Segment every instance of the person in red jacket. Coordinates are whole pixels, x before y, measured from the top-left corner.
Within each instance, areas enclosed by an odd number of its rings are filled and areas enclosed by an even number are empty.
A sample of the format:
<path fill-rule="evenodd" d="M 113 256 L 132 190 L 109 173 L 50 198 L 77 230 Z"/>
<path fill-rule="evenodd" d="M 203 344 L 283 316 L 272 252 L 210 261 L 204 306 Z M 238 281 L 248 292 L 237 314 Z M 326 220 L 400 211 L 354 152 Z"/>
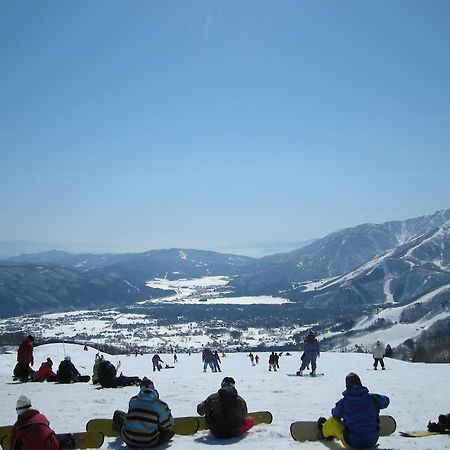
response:
<path fill-rule="evenodd" d="M 10 450 L 57 450 L 77 448 L 79 444 L 70 433 L 64 434 L 55 434 L 54 430 L 50 427 L 50 423 L 46 416 L 37 410 L 32 408 L 30 399 L 22 394 L 17 401 L 16 411 L 18 416 L 17 420 L 12 429 L 10 440 Z"/>
<path fill-rule="evenodd" d="M 31 372 L 30 364 L 33 365 L 34 364 L 33 351 L 33 344 L 34 340 L 33 336 L 29 335 L 22 341 L 19 347 L 18 351 L 17 358 L 18 363 L 16 368 L 17 370 L 17 375 L 21 380 L 22 382 L 26 382 L 29 380 L 30 370 Z"/>
<path fill-rule="evenodd" d="M 57 379 L 57 374 L 53 372 L 52 368 L 53 364 L 52 360 L 48 357 L 47 360 L 41 364 L 41 365 L 39 369 L 35 374 L 35 381 L 56 381 Z"/>

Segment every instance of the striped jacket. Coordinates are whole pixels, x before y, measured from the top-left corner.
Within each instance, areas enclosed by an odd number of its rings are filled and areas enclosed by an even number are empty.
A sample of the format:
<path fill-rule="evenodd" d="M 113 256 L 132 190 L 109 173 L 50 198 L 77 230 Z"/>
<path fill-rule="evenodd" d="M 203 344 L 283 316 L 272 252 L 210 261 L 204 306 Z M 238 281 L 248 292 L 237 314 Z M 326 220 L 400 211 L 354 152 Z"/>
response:
<path fill-rule="evenodd" d="M 174 420 L 167 404 L 159 399 L 159 394 L 155 389 L 145 391 L 141 389 L 140 393 L 130 399 L 128 412 L 123 426 L 121 432 L 122 437 L 126 444 L 132 447 L 142 448 L 143 447 L 152 447 L 158 445 L 160 436 L 160 432 L 169 431 L 174 424 Z"/>

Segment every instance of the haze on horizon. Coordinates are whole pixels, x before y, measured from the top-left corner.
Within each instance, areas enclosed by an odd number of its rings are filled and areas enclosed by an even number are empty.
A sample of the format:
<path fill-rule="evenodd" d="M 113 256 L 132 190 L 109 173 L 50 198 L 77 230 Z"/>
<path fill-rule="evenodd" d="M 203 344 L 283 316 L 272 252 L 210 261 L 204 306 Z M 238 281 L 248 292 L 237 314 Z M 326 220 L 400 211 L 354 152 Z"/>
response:
<path fill-rule="evenodd" d="M 239 1 L 110 2 L 105 0 L 69 2 L 3 0 L 0 9 L 0 178 L 0 241 L 29 241 L 90 246 L 98 251 L 131 252 L 174 247 L 252 252 L 251 246 L 282 245 L 319 238 L 336 230 L 368 222 L 377 223 L 420 216 L 449 207 L 450 120 L 450 2 L 443 0 L 428 2 L 408 0 L 368 2 L 300 1 Z"/>

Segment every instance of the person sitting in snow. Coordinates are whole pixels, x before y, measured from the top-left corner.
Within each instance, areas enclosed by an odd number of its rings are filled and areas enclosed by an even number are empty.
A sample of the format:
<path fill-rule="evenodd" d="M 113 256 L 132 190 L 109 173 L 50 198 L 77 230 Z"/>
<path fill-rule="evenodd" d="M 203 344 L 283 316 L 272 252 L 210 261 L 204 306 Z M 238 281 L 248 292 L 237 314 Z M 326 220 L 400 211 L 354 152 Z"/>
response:
<path fill-rule="evenodd" d="M 37 410 L 32 408 L 31 400 L 22 394 L 17 401 L 16 410 L 18 417 L 11 431 L 10 440 L 10 449 L 15 450 L 57 450 L 78 448 L 80 444 L 70 433 L 64 434 L 56 434 L 50 427 L 50 422 L 45 416 Z"/>
<path fill-rule="evenodd" d="M 57 374 L 53 372 L 52 368 L 53 364 L 53 361 L 48 357 L 45 362 L 42 363 L 39 369 L 35 374 L 35 381 L 43 382 L 44 381 L 50 382 L 58 380 L 57 379 Z"/>
<path fill-rule="evenodd" d="M 141 383 L 139 393 L 130 399 L 129 403 L 128 414 L 120 410 L 115 411 L 113 417 L 114 426 L 120 433 L 123 440 L 128 446 L 138 448 L 153 447 L 170 440 L 174 436 L 173 426 L 175 421 L 167 404 L 159 399 L 159 395 L 152 381 L 144 377 Z"/>
<path fill-rule="evenodd" d="M 125 386 L 139 385 L 141 381 L 139 377 L 128 377 L 123 375 L 122 372 L 118 377 L 116 368 L 109 360 L 101 359 L 98 365 L 96 382 L 104 388 L 113 388 Z"/>
<path fill-rule="evenodd" d="M 331 411 L 332 416 L 328 420 L 323 417 L 319 418 L 318 425 L 324 438 L 339 438 L 346 448 L 359 449 L 371 448 L 375 446 L 379 437 L 379 415 L 380 409 L 384 409 L 389 405 L 390 401 L 389 397 L 378 394 L 370 394 L 367 388 L 363 386 L 358 375 L 354 373 L 349 373 L 345 378 L 346 389 L 343 393 L 343 398 L 337 402 L 335 406 Z"/>
<path fill-rule="evenodd" d="M 438 420 L 438 422 L 433 422 L 429 421 L 427 428 L 428 428 L 428 431 L 434 432 L 445 433 L 449 433 L 450 431 L 450 413 L 448 414 L 443 414 L 439 415 Z"/>
<path fill-rule="evenodd" d="M 230 438 L 238 436 L 246 432 L 252 428 L 254 424 L 253 418 L 248 415 L 247 405 L 243 398 L 239 396 L 235 386 L 235 380 L 231 377 L 225 377 L 218 392 L 210 395 L 206 400 L 197 405 L 197 412 L 200 416 L 204 415 L 209 428 L 212 434 L 218 438 Z"/>
<path fill-rule="evenodd" d="M 66 356 L 60 364 L 58 368 L 57 375 L 57 380 L 59 383 L 66 384 L 79 381 L 78 380 L 81 375 L 72 362 L 70 356 Z"/>

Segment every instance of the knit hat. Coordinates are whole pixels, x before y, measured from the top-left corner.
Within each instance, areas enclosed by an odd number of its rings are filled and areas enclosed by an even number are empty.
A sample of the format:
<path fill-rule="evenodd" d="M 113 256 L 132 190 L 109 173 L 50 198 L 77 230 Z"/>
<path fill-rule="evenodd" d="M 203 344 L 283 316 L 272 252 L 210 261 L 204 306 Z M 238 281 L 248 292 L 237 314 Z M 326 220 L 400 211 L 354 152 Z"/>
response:
<path fill-rule="evenodd" d="M 65 356 L 64 360 L 65 359 L 67 361 L 71 361 L 71 357 L 69 356 Z"/>
<path fill-rule="evenodd" d="M 149 379 L 146 377 L 144 377 L 141 381 L 140 385 L 140 389 L 142 393 L 148 394 L 155 390 L 153 381 Z"/>
<path fill-rule="evenodd" d="M 230 387 L 231 388 L 235 388 L 235 382 L 234 378 L 230 377 L 225 377 L 222 382 L 221 385 L 222 388 Z"/>
<path fill-rule="evenodd" d="M 51 366 L 53 366 L 53 362 L 49 356 L 46 361 L 47 361 L 47 363 Z"/>
<path fill-rule="evenodd" d="M 17 415 L 19 415 L 28 410 L 31 408 L 31 401 L 27 396 L 23 395 L 21 395 L 17 401 L 16 408 Z"/>
<path fill-rule="evenodd" d="M 34 341 L 34 337 L 32 335 L 28 335 L 27 337 L 30 341 Z"/>
<path fill-rule="evenodd" d="M 358 375 L 354 373 L 349 373 L 346 377 L 345 381 L 346 385 L 347 390 L 348 389 L 354 386 L 362 386 L 362 384 L 360 379 Z"/>

